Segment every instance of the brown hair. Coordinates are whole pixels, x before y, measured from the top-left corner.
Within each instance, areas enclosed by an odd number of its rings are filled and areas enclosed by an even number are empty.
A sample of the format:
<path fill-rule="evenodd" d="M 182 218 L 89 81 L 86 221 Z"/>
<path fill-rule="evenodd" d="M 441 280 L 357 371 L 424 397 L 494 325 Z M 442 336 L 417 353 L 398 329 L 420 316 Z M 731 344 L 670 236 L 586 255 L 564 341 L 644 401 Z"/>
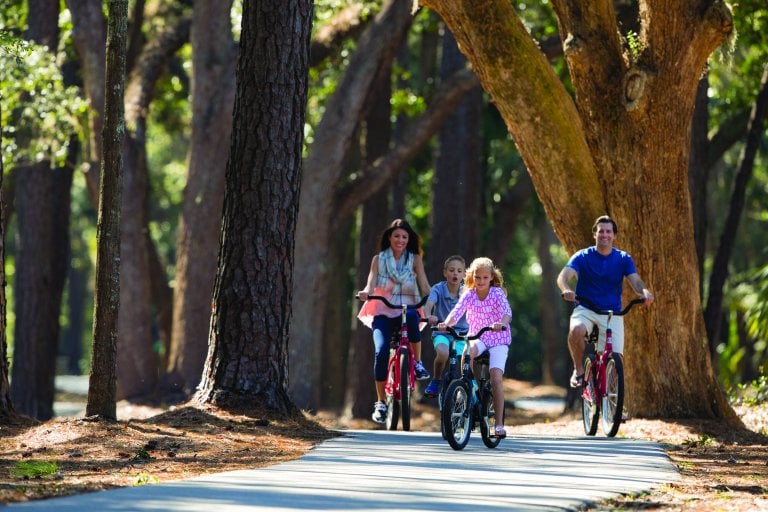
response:
<path fill-rule="evenodd" d="M 596 219 L 593 225 L 592 230 L 593 234 L 597 232 L 598 224 L 605 223 L 611 223 L 612 225 L 614 234 L 618 234 L 618 227 L 616 223 L 610 216 L 606 215 L 602 215 Z"/>
<path fill-rule="evenodd" d="M 445 270 L 448 266 L 448 264 L 452 261 L 459 261 L 465 268 L 466 266 L 466 262 L 465 260 L 462 256 L 458 255 L 451 255 L 445 260 L 443 268 Z"/>
<path fill-rule="evenodd" d="M 391 246 L 389 238 L 393 231 L 397 229 L 403 229 L 408 233 L 409 237 L 407 247 L 406 246 L 407 251 L 415 254 L 422 255 L 423 253 L 421 245 L 421 240 L 418 234 L 413 229 L 408 222 L 402 219 L 395 219 L 383 233 L 382 233 L 380 241 L 380 250 L 383 251 Z"/>

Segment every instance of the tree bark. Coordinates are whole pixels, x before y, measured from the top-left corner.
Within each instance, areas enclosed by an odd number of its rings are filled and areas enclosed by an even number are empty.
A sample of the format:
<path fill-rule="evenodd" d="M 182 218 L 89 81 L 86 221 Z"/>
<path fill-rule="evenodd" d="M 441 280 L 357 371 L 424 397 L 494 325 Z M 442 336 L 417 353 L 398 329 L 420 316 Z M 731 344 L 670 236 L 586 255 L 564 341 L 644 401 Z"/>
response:
<path fill-rule="evenodd" d="M 191 33 L 193 77 L 192 82 L 192 127 L 188 160 L 188 172 L 177 236 L 176 286 L 174 295 L 172 339 L 167 369 L 169 389 L 191 394 L 199 383 L 208 347 L 208 333 L 211 314 L 211 298 L 214 282 L 224 194 L 224 177 L 232 130 L 232 109 L 235 92 L 235 69 L 237 50 L 234 45 L 230 19 L 231 1 L 204 0 L 195 2 Z"/>
<path fill-rule="evenodd" d="M 630 414 L 649 417 L 735 417 L 711 369 L 698 292 L 698 274 L 687 178 L 691 122 L 696 86 L 707 58 L 732 30 L 731 15 L 724 3 L 714 2 L 705 11 L 695 8 L 695 1 L 680 2 L 671 7 L 657 0 L 641 2 L 640 51 L 624 53 L 612 2 L 553 1 L 576 101 L 567 93 L 508 1 L 426 0 L 425 4 L 435 9 L 452 29 L 462 49 L 505 120 L 530 173 L 537 192 L 559 238 L 569 253 L 590 244 L 590 225 L 599 214 L 608 213 L 616 219 L 621 230 L 617 245 L 633 254 L 641 274 L 656 293 L 657 303 L 627 318 L 626 379 Z"/>
<path fill-rule="evenodd" d="M 120 227 L 122 183 L 122 161 L 121 150 L 125 132 L 124 99 L 128 0 L 110 0 L 108 21 L 104 119 L 102 138 L 104 153 L 100 184 L 99 216 L 97 228 L 97 260 L 94 315 L 92 361 L 86 410 L 86 416 L 97 416 L 109 420 L 116 420 L 117 337 L 120 300 Z"/>
<path fill-rule="evenodd" d="M 209 347 L 201 383 L 196 398 L 199 402 L 216 404 L 223 407 L 254 405 L 287 414 L 297 412 L 288 395 L 288 338 L 292 307 L 292 289 L 294 273 L 294 239 L 301 182 L 302 145 L 307 94 L 309 50 L 312 16 L 312 0 L 245 0 L 243 7 L 241 53 L 238 61 L 232 147 L 227 167 L 219 262 L 214 288 Z"/>
<path fill-rule="evenodd" d="M 51 169 L 51 161 L 45 160 L 23 168 L 18 176 L 16 202 L 18 225 L 16 264 L 16 316 L 14 354 L 12 372 L 12 395 L 17 411 L 42 420 L 49 420 L 53 415 L 54 384 L 61 301 L 68 258 L 69 188 L 71 181 L 71 169 Z M 30 11 L 28 36 L 31 41 L 47 46 L 50 51 L 55 51 L 58 41 L 58 2 L 50 0 L 33 0 L 29 4 Z"/>
<path fill-rule="evenodd" d="M 85 150 L 85 175 L 87 187 L 92 204 L 98 207 L 100 191 L 99 184 L 99 172 L 102 155 L 102 131 L 104 115 L 105 94 L 104 90 L 105 78 L 105 44 L 107 31 L 103 13 L 101 0 L 67 0 L 66 3 L 72 17 L 72 38 L 79 59 L 83 80 L 83 85 L 89 104 L 89 137 Z"/>

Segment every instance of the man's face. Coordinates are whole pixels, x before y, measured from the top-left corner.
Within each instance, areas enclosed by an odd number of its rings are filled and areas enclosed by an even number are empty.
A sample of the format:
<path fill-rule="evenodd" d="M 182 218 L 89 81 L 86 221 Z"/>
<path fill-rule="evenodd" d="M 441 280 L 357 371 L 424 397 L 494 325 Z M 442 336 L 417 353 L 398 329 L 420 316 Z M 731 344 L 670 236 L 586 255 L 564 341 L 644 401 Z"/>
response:
<path fill-rule="evenodd" d="M 596 242 L 597 247 L 612 247 L 616 236 L 614 232 L 612 223 L 607 222 L 605 223 L 600 223 L 597 225 L 597 229 L 594 235 Z"/>

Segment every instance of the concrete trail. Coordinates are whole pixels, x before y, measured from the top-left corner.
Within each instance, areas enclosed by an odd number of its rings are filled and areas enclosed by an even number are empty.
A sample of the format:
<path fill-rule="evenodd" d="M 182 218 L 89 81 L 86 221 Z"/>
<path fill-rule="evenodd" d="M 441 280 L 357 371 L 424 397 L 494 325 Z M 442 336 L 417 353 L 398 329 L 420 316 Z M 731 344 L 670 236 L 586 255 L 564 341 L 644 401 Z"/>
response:
<path fill-rule="evenodd" d="M 624 494 L 638 493 L 667 482 L 680 481 L 678 471 L 657 443 L 616 438 L 510 436 L 495 449 L 486 449 L 477 433 L 473 433 L 469 445 L 462 451 L 453 451 L 438 433 L 373 431 L 355 430 L 321 444 L 300 459 L 261 469 L 234 471 L 161 484 L 106 491 L 7 506 L 7 510 L 106 511 L 153 511 L 218 512 L 314 510 L 331 511 L 460 511 L 495 512 L 523 510 L 576 510 L 591 502 Z"/>

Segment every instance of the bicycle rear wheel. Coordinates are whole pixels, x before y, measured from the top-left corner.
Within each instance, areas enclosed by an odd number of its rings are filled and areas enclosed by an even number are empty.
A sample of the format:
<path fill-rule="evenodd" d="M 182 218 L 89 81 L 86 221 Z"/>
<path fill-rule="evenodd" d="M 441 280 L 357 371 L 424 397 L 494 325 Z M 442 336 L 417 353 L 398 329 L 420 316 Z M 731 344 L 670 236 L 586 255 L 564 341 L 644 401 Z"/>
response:
<path fill-rule="evenodd" d="M 486 381 L 483 385 L 479 407 L 480 411 L 480 427 L 481 437 L 486 447 L 491 448 L 496 448 L 502 439 L 498 437 L 490 437 L 494 427 L 491 425 L 491 421 L 495 421 L 495 414 L 494 396 L 490 382 Z"/>
<path fill-rule="evenodd" d="M 615 354 L 611 354 L 606 365 L 606 390 L 605 395 L 602 399 L 602 428 L 607 437 L 614 437 L 618 432 L 622 419 L 624 396 L 624 386 L 623 365 L 620 355 Z"/>
<path fill-rule="evenodd" d="M 583 424 L 586 435 L 594 436 L 597 431 L 600 407 L 597 395 L 598 393 L 597 378 L 594 366 L 595 355 L 590 354 L 585 357 L 584 364 L 584 384 L 581 391 L 582 399 L 582 408 Z"/>
<path fill-rule="evenodd" d="M 446 439 L 451 447 L 455 450 L 462 450 L 468 443 L 473 424 L 472 418 L 471 403 L 468 385 L 462 380 L 454 380 L 449 386 L 445 396 L 441 418 Z"/>
<path fill-rule="evenodd" d="M 410 405 L 411 389 L 410 374 L 411 362 L 408 350 L 402 349 L 399 353 L 400 389 L 400 409 L 403 431 L 410 431 Z"/>

